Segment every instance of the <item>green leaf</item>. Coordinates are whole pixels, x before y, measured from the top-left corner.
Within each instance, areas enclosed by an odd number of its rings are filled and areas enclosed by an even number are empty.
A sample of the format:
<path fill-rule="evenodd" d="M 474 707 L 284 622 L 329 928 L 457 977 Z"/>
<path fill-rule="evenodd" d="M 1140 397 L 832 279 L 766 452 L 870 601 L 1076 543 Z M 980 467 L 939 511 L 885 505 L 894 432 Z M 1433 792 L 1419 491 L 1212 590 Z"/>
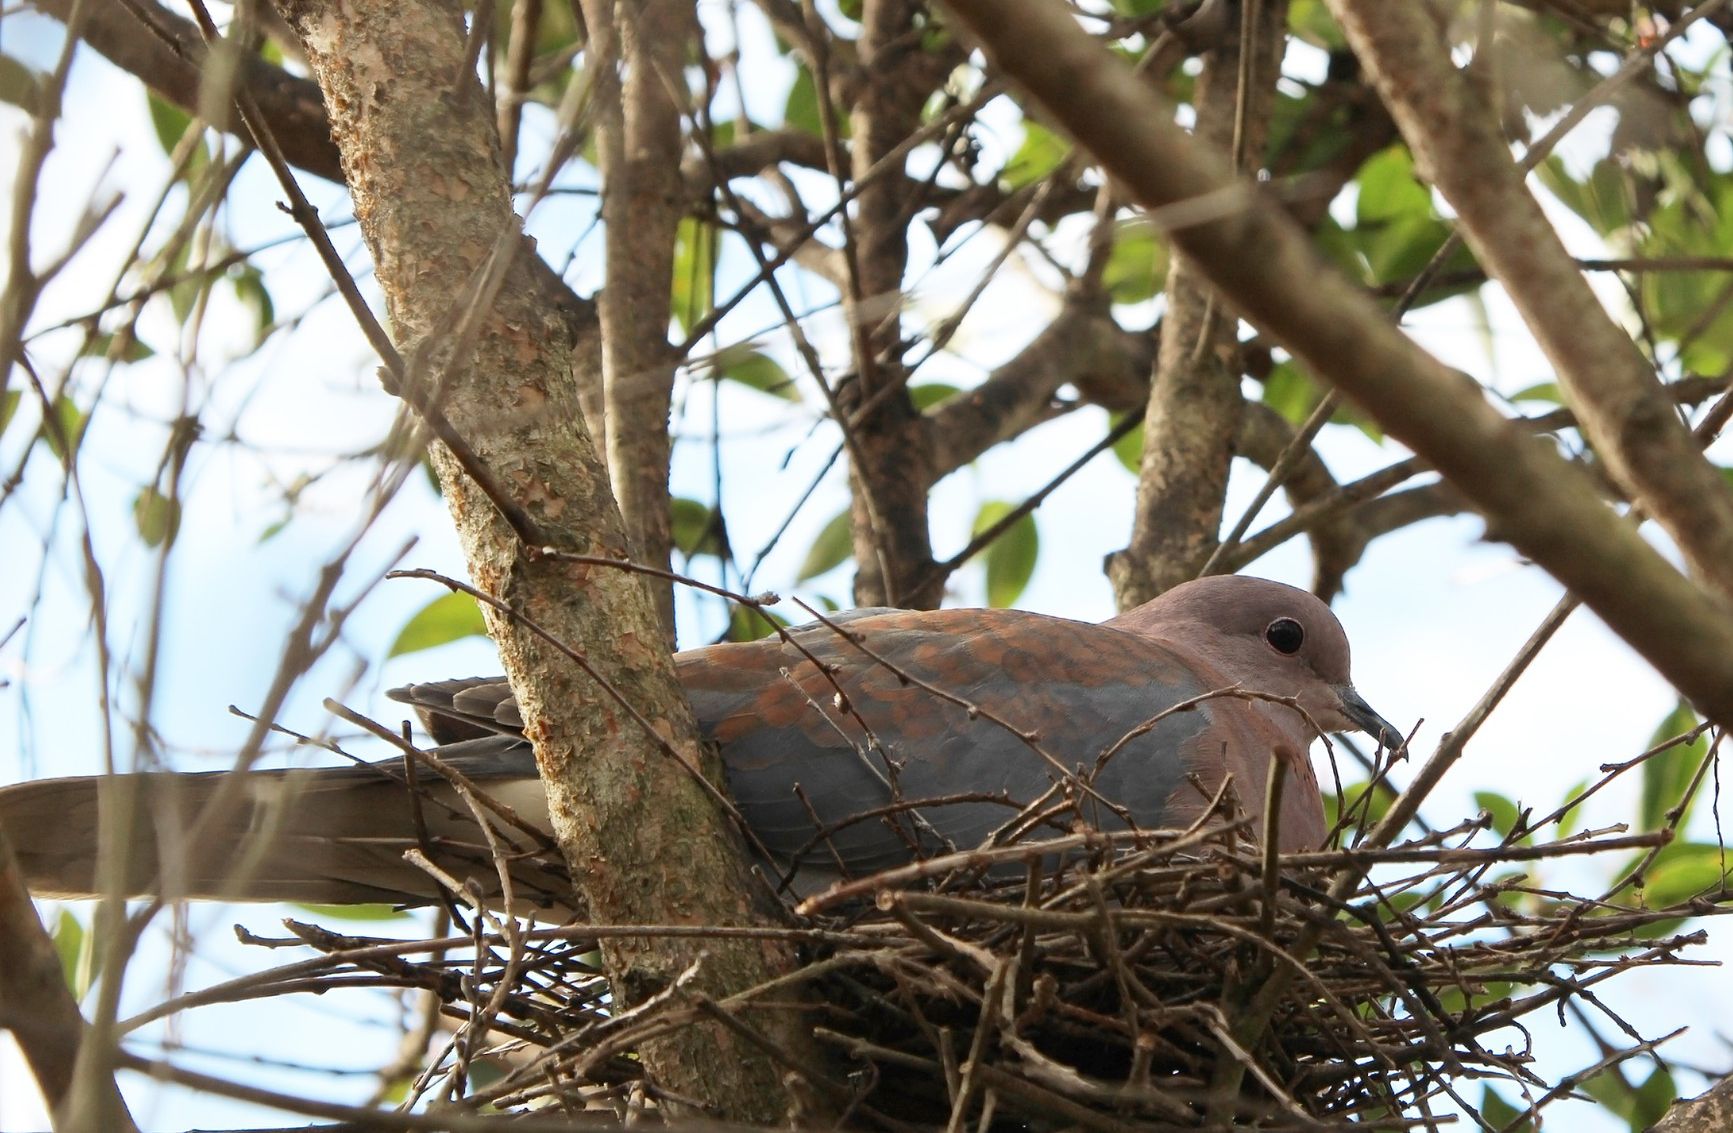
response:
<path fill-rule="evenodd" d="M 1516 802 L 1497 792 L 1484 790 L 1474 792 L 1473 797 L 1476 804 L 1490 816 L 1492 829 L 1501 838 L 1507 838 L 1521 819 L 1521 809 Z"/>
<path fill-rule="evenodd" d="M 1707 736 L 1701 735 L 1689 743 L 1677 745 L 1648 759 L 1643 765 L 1638 829 L 1649 831 L 1659 829 L 1666 823 L 1666 812 L 1679 804 L 1697 769 L 1707 752 Z M 1690 731 L 1699 725 L 1698 717 L 1682 699 L 1657 728 L 1650 741 L 1650 748 Z"/>
<path fill-rule="evenodd" d="M 1657 1067 L 1642 1084 L 1632 1087 L 1627 1080 L 1628 1069 L 1622 1072 L 1610 1068 L 1581 1082 L 1583 1091 L 1623 1122 L 1628 1122 L 1632 1130 L 1645 1130 L 1655 1123 L 1678 1096 L 1670 1074 L 1665 1067 Z"/>
<path fill-rule="evenodd" d="M 452 592 L 436 599 L 426 605 L 405 624 L 390 648 L 387 657 L 395 657 L 449 643 L 466 637 L 486 635 L 485 623 L 475 599 L 461 592 Z"/>
<path fill-rule="evenodd" d="M 680 221 L 677 230 L 673 266 L 671 311 L 683 332 L 689 333 L 692 327 L 713 309 L 713 283 L 715 266 L 717 234 L 714 226 L 689 218 Z"/>
<path fill-rule="evenodd" d="M 43 76 L 11 56 L 0 55 L 0 101 L 14 105 L 32 115 L 38 113 L 43 104 Z"/>
<path fill-rule="evenodd" d="M 63 907 L 60 912 L 52 932 L 52 941 L 61 965 L 63 977 L 74 998 L 81 1001 L 90 989 L 100 971 L 101 955 L 94 949 L 94 939 L 79 920 Z"/>
<path fill-rule="evenodd" d="M 1368 799 L 1367 794 L 1372 785 L 1367 780 L 1343 785 L 1340 798 L 1332 791 L 1324 794 L 1327 827 L 1339 823 L 1343 814 L 1354 814 L 1359 822 L 1375 823 L 1382 818 L 1395 798 L 1395 793 L 1387 784 L 1378 786 Z"/>
<path fill-rule="evenodd" d="M 44 439 L 55 456 L 65 460 L 72 453 L 76 453 L 89 419 L 64 393 L 53 402 L 52 422 L 45 422 L 42 431 Z"/>
<path fill-rule="evenodd" d="M 405 916 L 405 912 L 392 905 L 380 903 L 347 905 L 334 905 L 307 903 L 295 903 L 297 907 L 322 920 L 333 920 L 353 922 L 371 922 L 400 919 Z"/>
<path fill-rule="evenodd" d="M 1119 226 L 1103 275 L 1103 283 L 1115 304 L 1134 304 L 1149 300 L 1164 287 L 1168 263 L 1168 250 L 1165 242 L 1158 239 L 1154 226 L 1147 222 L 1130 222 Z"/>
<path fill-rule="evenodd" d="M 1023 140 L 1000 174 L 1000 178 L 1009 189 L 1017 189 L 1040 181 L 1060 166 L 1072 150 L 1071 142 L 1032 119 L 1025 118 L 1023 122 Z"/>
<path fill-rule="evenodd" d="M 1562 392 L 1556 382 L 1540 382 L 1509 395 L 1509 401 L 1539 401 L 1559 405 L 1564 404 Z"/>
<path fill-rule="evenodd" d="M 153 93 L 147 93 L 149 116 L 161 148 L 165 154 L 172 154 L 192 122 L 191 114 Z"/>
<path fill-rule="evenodd" d="M 154 351 L 130 333 L 130 328 L 126 328 L 119 336 L 105 332 L 97 332 L 90 335 L 81 352 L 81 356 L 109 359 L 126 363 L 139 362 L 154 356 Z"/>
<path fill-rule="evenodd" d="M 1561 158 L 1554 156 L 1545 160 L 1535 171 L 1535 176 L 1550 193 L 1604 237 L 1621 233 L 1633 220 L 1629 205 L 1629 189 L 1625 173 L 1614 161 L 1602 159 L 1592 168 L 1586 180 L 1579 180 L 1571 175 L 1567 163 Z"/>
<path fill-rule="evenodd" d="M 1039 552 L 1039 534 L 1032 513 L 1025 513 L 1000 534 L 984 551 L 988 605 L 995 608 L 1014 606 L 1032 576 Z M 988 501 L 981 506 L 972 526 L 972 534 L 979 535 L 1011 513 L 1016 505 L 1003 501 Z"/>
<path fill-rule="evenodd" d="M 1404 145 L 1393 145 L 1363 163 L 1357 177 L 1356 219 L 1360 225 L 1404 219 L 1430 219 L 1434 217 L 1431 193 L 1416 177 L 1412 161 Z"/>
<path fill-rule="evenodd" d="M 797 69 L 795 78 L 785 102 L 784 127 L 817 136 L 823 135 L 820 106 L 812 74 L 802 63 Z M 845 107 L 832 105 L 836 120 L 835 133 L 840 139 L 849 137 L 849 123 Z"/>
<path fill-rule="evenodd" d="M 962 391 L 959 387 L 942 382 L 927 382 L 908 387 L 908 392 L 912 402 L 917 411 L 924 412 L 956 395 Z"/>
<path fill-rule="evenodd" d="M 1263 381 L 1263 401 L 1294 425 L 1302 424 L 1322 399 L 1322 388 L 1294 361 L 1290 359 L 1276 364 Z M 1383 432 L 1376 423 L 1345 403 L 1340 403 L 1330 418 L 1330 423 L 1353 425 L 1375 442 L 1383 441 Z"/>
<path fill-rule="evenodd" d="M 1527 1107 L 1517 1108 L 1487 1086 L 1483 1088 L 1483 1096 L 1479 1114 L 1491 1128 L 1506 1133 L 1534 1133 L 1535 1125 L 1531 1119 L 1524 1119 L 1520 1124 L 1512 1125 Z"/>
<path fill-rule="evenodd" d="M 1643 891 L 1647 904 L 1653 908 L 1666 908 L 1681 904 L 1698 896 L 1723 892 L 1726 886 L 1728 868 L 1733 866 L 1733 861 L 1718 843 L 1674 843 L 1663 849 L 1643 879 Z"/>
<path fill-rule="evenodd" d="M 275 320 L 273 300 L 265 284 L 263 273 L 251 264 L 242 264 L 230 269 L 228 276 L 236 298 L 253 312 L 255 325 L 255 346 L 263 342 Z"/>
<path fill-rule="evenodd" d="M 177 535 L 181 516 L 181 507 L 179 501 L 165 495 L 154 484 L 143 489 L 135 496 L 132 507 L 135 525 L 146 546 L 157 547 L 172 542 Z"/>
<path fill-rule="evenodd" d="M 673 497 L 670 502 L 672 535 L 675 546 L 681 553 L 689 558 L 701 555 L 721 556 L 725 543 L 720 516 L 705 503 L 682 497 Z"/>
<path fill-rule="evenodd" d="M 802 396 L 798 386 L 782 366 L 766 355 L 749 347 L 735 346 L 720 351 L 715 360 L 718 374 L 723 378 L 786 401 L 801 402 Z"/>
<path fill-rule="evenodd" d="M 826 523 L 812 544 L 796 577 L 796 582 L 803 582 L 824 574 L 850 559 L 853 551 L 851 518 L 850 512 L 845 509 Z"/>
<path fill-rule="evenodd" d="M 1113 443 L 1112 452 L 1121 465 L 1134 475 L 1140 475 L 1145 431 L 1140 427 L 1131 430 Z M 1110 417 L 1110 430 L 1119 426 L 1124 420 L 1124 414 L 1115 414 Z"/>
<path fill-rule="evenodd" d="M 14 416 L 21 401 L 21 392 L 17 390 L 8 390 L 0 400 L 0 436 L 4 433 Z"/>
<path fill-rule="evenodd" d="M 1557 836 L 1561 838 L 1567 837 L 1577 829 L 1583 817 L 1583 805 L 1579 802 L 1560 816 L 1556 824 Z M 1589 782 L 1586 778 L 1579 780 L 1568 789 L 1562 797 L 1564 801 L 1579 799 L 1588 788 Z"/>
<path fill-rule="evenodd" d="M 1346 46 L 1345 37 L 1329 12 L 1324 0 L 1293 0 L 1289 10 L 1289 23 L 1291 32 L 1294 37 L 1326 51 L 1333 51 Z"/>
<path fill-rule="evenodd" d="M 731 612 L 727 639 L 736 642 L 754 641 L 772 635 L 780 627 L 786 627 L 787 621 L 780 616 L 759 611 L 750 607 L 736 605 Z"/>
<path fill-rule="evenodd" d="M 1322 396 L 1314 382 L 1292 361 L 1284 361 L 1277 364 L 1265 378 L 1263 384 L 1262 401 L 1292 424 L 1298 425 L 1307 418 Z"/>

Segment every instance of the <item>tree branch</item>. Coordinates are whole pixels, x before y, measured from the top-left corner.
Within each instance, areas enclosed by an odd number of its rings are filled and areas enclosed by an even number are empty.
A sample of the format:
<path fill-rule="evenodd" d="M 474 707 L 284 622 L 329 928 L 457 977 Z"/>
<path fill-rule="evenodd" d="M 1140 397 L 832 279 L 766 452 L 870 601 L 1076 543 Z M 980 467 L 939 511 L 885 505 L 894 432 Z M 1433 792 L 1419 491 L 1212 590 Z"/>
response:
<path fill-rule="evenodd" d="M 1434 14 L 1424 7 L 1371 0 L 1329 0 L 1331 8 L 1372 77 L 1415 156 L 1417 169 L 1444 194 L 1458 214 L 1459 230 L 1490 274 L 1504 285 L 1554 367 L 1589 439 L 1625 492 L 1668 531 L 1694 568 L 1727 596 L 1733 596 L 1733 496 L 1678 417 L 1648 361 L 1607 314 L 1529 191 L 1480 89 L 1454 65 Z"/>
<path fill-rule="evenodd" d="M 137 1129 L 110 1072 L 87 1074 L 84 1081 L 97 1084 L 96 1097 L 74 1097 L 71 1093 L 86 1024 L 66 983 L 60 958 L 33 905 L 7 833 L 0 828 L 0 1028 L 12 1032 L 60 1128 L 69 1128 L 68 1122 L 81 1123 L 83 1128 L 110 1129 L 125 1133 Z"/>
<path fill-rule="evenodd" d="M 448 0 L 412 0 L 381 7 L 316 0 L 287 0 L 282 4 L 331 107 L 355 209 L 391 314 L 392 331 L 414 363 L 406 380 L 418 382 L 558 551 L 624 558 L 629 544 L 600 459 L 583 423 L 562 321 L 546 307 L 500 162 L 493 111 L 466 61 L 462 10 Z M 666 633 L 640 575 L 597 567 L 523 545 L 442 446 L 432 453 L 477 586 L 523 616 L 488 610 L 491 629 L 536 748 L 557 836 L 587 907 L 603 921 L 753 924 L 757 918 L 739 837 L 684 765 L 707 766 L 664 642 Z M 640 1053 L 651 1076 L 716 1114 L 766 1123 L 780 1117 L 784 1095 L 777 1070 L 763 1055 L 717 1027 L 696 1027 L 647 1045 Z M 638 1003 L 697 967 L 697 986 L 726 992 L 757 985 L 793 959 L 786 947 L 716 941 L 694 942 L 621 940 L 604 945 L 603 956 L 620 1003 Z M 649 737 L 568 658 L 567 648 L 581 653 L 598 676 L 662 733 Z M 798 1015 L 774 1013 L 762 1022 L 798 1046 Z"/>
<path fill-rule="evenodd" d="M 1603 619 L 1718 723 L 1733 724 L 1733 610 L 1686 579 L 1599 499 L 1587 475 L 1497 413 L 1479 392 L 1392 327 L 1373 303 L 1321 260 L 1298 225 L 1232 176 L 1217 156 L 1191 143 L 1162 102 L 1056 5 L 1032 4 L 1009 7 L 986 0 L 946 0 L 988 49 L 992 61 L 1023 84 L 1145 206 L 1240 311 L 1374 416 L 1386 430 L 1439 470 L 1512 542 L 1590 604 Z"/>
<path fill-rule="evenodd" d="M 1108 557 L 1108 570 L 1120 609 L 1129 609 L 1198 574 L 1216 546 L 1235 441 L 1243 412 L 1237 318 L 1223 307 L 1205 273 L 1184 256 L 1178 256 L 1168 274 L 1159 358 L 1144 419 L 1144 444 L 1131 537 L 1126 548 Z M 1233 156 L 1234 165 L 1259 164 L 1285 36 L 1286 0 L 1264 0 L 1242 6 L 1243 34 L 1225 37 L 1206 57 L 1196 96 L 1198 143 Z"/>
<path fill-rule="evenodd" d="M 671 447 L 669 423 L 676 360 L 668 336 L 677 227 L 687 211 L 687 193 L 681 167 L 685 51 L 699 36 L 690 0 L 583 0 L 590 39 L 586 63 L 595 84 L 592 97 L 598 110 L 597 137 L 603 181 L 602 214 L 606 227 L 606 285 L 598 301 L 602 328 L 607 460 L 615 493 L 636 558 L 655 567 L 669 567 L 672 542 L 668 479 Z M 667 582 L 651 583 L 670 647 L 674 639 L 673 594 Z M 708 270 L 705 258 L 694 256 L 694 270 Z"/>

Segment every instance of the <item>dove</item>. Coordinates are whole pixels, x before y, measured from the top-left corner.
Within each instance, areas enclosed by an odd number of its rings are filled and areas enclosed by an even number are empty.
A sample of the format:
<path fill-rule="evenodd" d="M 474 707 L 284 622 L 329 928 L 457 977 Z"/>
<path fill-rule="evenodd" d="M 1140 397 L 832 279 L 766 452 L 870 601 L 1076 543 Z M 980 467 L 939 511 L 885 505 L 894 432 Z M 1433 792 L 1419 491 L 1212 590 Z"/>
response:
<path fill-rule="evenodd" d="M 1322 797 L 1308 751 L 1320 733 L 1361 730 L 1394 749 L 1401 737 L 1353 688 L 1348 637 L 1328 606 L 1307 591 L 1244 575 L 1198 578 L 1101 624 L 1006 609 L 860 610 L 829 617 L 756 642 L 715 644 L 675 654 L 676 670 L 756 853 L 799 893 L 936 855 L 1077 830 L 1180 830 L 1222 811 L 1211 802 L 1226 792 L 1261 836 L 1271 760 L 1287 763 L 1274 825 L 1279 850 L 1317 850 L 1327 837 Z M 38 780 L 0 789 L 0 822 L 16 848 L 28 884 L 37 896 L 84 897 L 98 891 L 98 830 L 128 808 L 122 887 L 129 896 L 419 905 L 440 899 L 437 881 L 403 856 L 418 847 L 449 873 L 496 897 L 501 889 L 493 853 L 469 802 L 427 767 L 411 792 L 402 760 L 349 766 L 251 771 L 223 813 L 202 813 L 229 772 L 159 773 Z M 569 906 L 572 884 L 552 847 L 546 799 L 516 703 L 504 678 L 472 678 L 411 685 L 388 694 L 417 710 L 442 764 L 515 813 L 518 823 L 489 819 L 508 852 L 515 900 L 555 910 Z M 216 827 L 189 841 L 194 820 Z"/>

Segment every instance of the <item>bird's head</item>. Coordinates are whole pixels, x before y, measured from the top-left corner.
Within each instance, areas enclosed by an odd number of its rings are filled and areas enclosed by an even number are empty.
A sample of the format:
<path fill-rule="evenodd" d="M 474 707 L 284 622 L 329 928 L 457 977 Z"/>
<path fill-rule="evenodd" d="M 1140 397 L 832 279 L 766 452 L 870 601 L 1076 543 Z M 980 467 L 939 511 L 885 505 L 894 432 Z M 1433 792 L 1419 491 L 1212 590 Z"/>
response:
<path fill-rule="evenodd" d="M 1328 606 L 1310 593 L 1284 584 L 1243 576 L 1210 576 L 1179 585 L 1152 601 L 1111 620 L 1108 624 L 1155 638 L 1201 660 L 1250 692 L 1294 698 L 1323 732 L 1364 731 L 1392 750 L 1402 742 L 1401 734 L 1369 706 L 1352 685 L 1348 636 Z"/>

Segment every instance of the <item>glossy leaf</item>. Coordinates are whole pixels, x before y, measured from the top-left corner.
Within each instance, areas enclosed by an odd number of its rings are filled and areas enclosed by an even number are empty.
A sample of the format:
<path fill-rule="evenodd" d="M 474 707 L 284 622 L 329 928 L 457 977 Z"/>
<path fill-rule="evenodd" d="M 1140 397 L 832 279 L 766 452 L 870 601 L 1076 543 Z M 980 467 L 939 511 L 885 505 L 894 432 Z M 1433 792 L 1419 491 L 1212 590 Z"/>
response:
<path fill-rule="evenodd" d="M 135 526 L 141 538 L 147 546 L 157 547 L 173 540 L 178 533 L 181 516 L 181 506 L 178 500 L 164 494 L 153 485 L 141 490 L 134 498 L 132 507 Z"/>
<path fill-rule="evenodd" d="M 1002 609 L 1015 605 L 1033 574 L 1039 552 L 1039 534 L 1032 514 L 1025 513 L 995 538 L 984 550 L 988 606 Z M 1011 512 L 1015 505 L 1002 501 L 989 501 L 982 506 L 975 519 L 972 530 L 978 536 Z"/>
<path fill-rule="evenodd" d="M 1024 139 L 999 176 L 1008 188 L 1016 189 L 1038 182 L 1057 169 L 1070 153 L 1072 146 L 1068 140 L 1032 119 L 1025 119 L 1023 125 Z"/>
<path fill-rule="evenodd" d="M 738 642 L 758 640 L 773 635 L 778 627 L 786 627 L 787 621 L 782 617 L 745 606 L 735 605 L 731 612 L 727 640 Z"/>
<path fill-rule="evenodd" d="M 229 270 L 228 277 L 236 298 L 253 313 L 255 328 L 255 345 L 262 343 L 275 321 L 274 303 L 265 283 L 263 272 L 250 264 L 243 264 Z"/>
<path fill-rule="evenodd" d="M 1666 823 L 1666 812 L 1679 804 L 1707 750 L 1707 736 L 1700 735 L 1690 743 L 1677 745 L 1648 759 L 1642 766 L 1641 797 L 1638 815 L 1639 830 L 1659 830 Z M 1681 700 L 1670 714 L 1660 723 L 1650 741 L 1651 748 L 1690 731 L 1698 725 L 1698 718 L 1688 704 Z"/>
<path fill-rule="evenodd" d="M 716 256 L 717 235 L 713 226 L 691 218 L 680 220 L 677 230 L 672 278 L 672 313 L 683 332 L 687 332 L 713 309 L 713 284 Z"/>
<path fill-rule="evenodd" d="M 373 922 L 404 919 L 408 913 L 392 905 L 383 903 L 338 905 L 306 903 L 296 903 L 296 907 L 306 911 L 310 915 L 320 921 L 332 920 L 350 922 Z"/>
<path fill-rule="evenodd" d="M 387 656 L 395 657 L 449 643 L 466 637 L 486 635 L 485 623 L 476 601 L 467 594 L 453 592 L 442 596 L 427 604 L 406 623 L 391 646 Z"/>
<path fill-rule="evenodd" d="M 1724 891 L 1729 868 L 1733 868 L 1733 859 L 1719 844 L 1690 842 L 1670 845 L 1659 854 L 1644 878 L 1643 892 L 1645 900 L 1651 908 L 1666 908 L 1683 903 L 1701 895 L 1713 895 Z"/>
<path fill-rule="evenodd" d="M 1165 243 L 1157 238 L 1154 227 L 1148 223 L 1139 222 L 1120 225 L 1103 274 L 1103 282 L 1113 302 L 1119 304 L 1134 304 L 1149 300 L 1164 287 L 1168 261 L 1168 251 Z"/>
<path fill-rule="evenodd" d="M 88 422 L 87 417 L 70 398 L 62 395 L 53 402 L 52 422 L 45 422 L 42 431 L 44 439 L 55 456 L 66 460 L 70 451 L 76 453 Z"/>
<path fill-rule="evenodd" d="M 1564 402 L 1562 392 L 1556 382 L 1539 382 L 1509 395 L 1509 399 L 1514 402 L 1527 401 L 1539 401 L 1561 406 Z"/>
<path fill-rule="evenodd" d="M 962 392 L 959 387 L 941 382 L 927 382 L 907 387 L 910 399 L 917 410 L 923 412 Z"/>
<path fill-rule="evenodd" d="M 796 577 L 796 582 L 803 582 L 826 573 L 849 560 L 853 552 L 851 519 L 849 511 L 845 509 L 826 523 L 810 547 L 806 557 Z"/>
<path fill-rule="evenodd" d="M 1521 819 L 1521 809 L 1516 802 L 1498 792 L 1483 790 L 1474 792 L 1473 797 L 1476 805 L 1490 817 L 1492 830 L 1502 839 L 1508 837 Z"/>
<path fill-rule="evenodd" d="M 154 356 L 155 351 L 128 332 L 119 337 L 105 332 L 98 332 L 90 335 L 81 352 L 82 356 L 109 359 L 120 362 L 139 362 Z"/>
<path fill-rule="evenodd" d="M 675 548 L 689 558 L 700 555 L 719 556 L 724 548 L 720 516 L 710 507 L 699 501 L 681 497 L 673 497 L 670 502 L 671 512 L 671 529 Z"/>
<path fill-rule="evenodd" d="M 759 351 L 744 347 L 733 347 L 721 351 L 716 360 L 718 372 L 722 378 L 786 401 L 799 402 L 802 397 L 798 386 L 784 368 L 773 359 Z"/>
<path fill-rule="evenodd" d="M 1114 456 L 1125 469 L 1134 475 L 1140 474 L 1142 456 L 1144 448 L 1144 428 L 1134 428 L 1114 442 L 1112 449 Z M 1110 419 L 1110 428 L 1116 428 L 1124 419 L 1124 414 L 1115 414 Z"/>
<path fill-rule="evenodd" d="M 1515 1123 L 1527 1107 L 1519 1108 L 1507 1101 L 1487 1085 L 1483 1090 L 1480 1114 L 1490 1128 L 1506 1133 L 1534 1133 L 1536 1127 L 1531 1118 Z"/>
<path fill-rule="evenodd" d="M 101 954 L 94 948 L 94 938 L 71 912 L 62 907 L 55 922 L 51 937 L 61 968 L 65 983 L 75 999 L 81 1000 L 86 996 L 101 970 Z"/>

